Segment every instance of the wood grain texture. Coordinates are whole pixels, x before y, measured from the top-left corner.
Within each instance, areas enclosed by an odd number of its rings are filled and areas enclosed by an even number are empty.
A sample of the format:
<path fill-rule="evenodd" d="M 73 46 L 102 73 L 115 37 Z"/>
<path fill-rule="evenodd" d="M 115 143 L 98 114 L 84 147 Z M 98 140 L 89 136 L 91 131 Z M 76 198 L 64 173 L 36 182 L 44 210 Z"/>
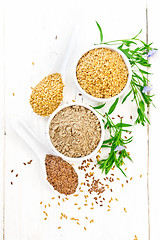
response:
<path fill-rule="evenodd" d="M 157 195 L 158 170 L 159 162 L 157 157 L 158 141 L 155 141 L 157 133 L 157 126 L 159 122 L 159 107 L 150 109 L 151 125 L 148 132 L 147 127 L 135 126 L 133 130 L 134 140 L 128 147 L 134 163 L 126 162 L 128 179 L 133 178 L 127 186 L 126 179 L 116 170 L 115 175 L 122 180 L 113 183 L 114 192 L 106 192 L 106 200 L 111 197 L 120 199 L 113 203 L 111 211 L 107 212 L 106 208 L 95 207 L 93 212 L 88 208 L 77 211 L 74 205 L 76 199 L 71 196 L 70 201 L 58 207 L 57 200 L 53 201 L 51 197 L 58 197 L 57 193 L 48 189 L 42 174 L 42 170 L 39 162 L 45 159 L 38 159 L 27 145 L 15 133 L 11 125 L 12 116 L 19 116 L 35 133 L 42 142 L 46 144 L 46 128 L 47 118 L 42 118 L 33 113 L 28 101 L 31 93 L 30 87 L 34 86 L 52 70 L 56 71 L 56 64 L 59 59 L 63 59 L 63 54 L 70 30 L 77 24 L 80 26 L 79 35 L 66 69 L 64 96 L 64 103 L 74 100 L 97 106 L 97 102 L 90 101 L 85 97 L 79 95 L 79 90 L 75 87 L 73 79 L 73 68 L 77 53 L 91 44 L 99 43 L 99 33 L 95 21 L 99 22 L 103 30 L 104 40 L 108 40 L 133 37 L 142 27 L 143 31 L 141 37 L 146 40 L 146 0 L 130 2 L 126 0 L 118 1 L 84 1 L 72 0 L 50 1 L 36 1 L 5 0 L 4 8 L 5 36 L 3 30 L 3 24 L 1 24 L 0 46 L 3 53 L 5 38 L 5 69 L 3 55 L 1 55 L 0 68 L 0 105 L 2 112 L 0 125 L 1 129 L 0 141 L 1 145 L 0 178 L 1 189 L 0 202 L 0 238 L 7 240 L 59 239 L 63 240 L 74 239 L 96 239 L 124 240 L 133 239 L 136 234 L 138 239 L 149 240 L 156 240 L 160 234 L 158 226 L 160 213 L 159 202 Z M 158 14 L 156 6 L 156 0 L 148 2 L 148 41 L 155 41 L 155 46 L 159 46 L 159 35 L 155 28 Z M 136 106 L 129 101 L 123 105 L 119 105 L 113 115 L 118 122 L 117 114 L 123 115 L 126 122 L 132 123 L 136 116 Z M 155 101 L 156 106 L 159 106 L 159 92 L 160 88 L 158 72 L 159 57 L 157 53 L 152 59 L 152 70 L 155 74 L 150 77 L 156 94 Z M 149 171 L 151 218 L 151 227 L 149 235 L 148 214 L 147 170 Z M 80 226 L 69 220 L 61 222 L 59 218 L 61 212 L 65 212 L 69 217 L 77 217 L 81 219 Z M 89 224 L 83 219 L 86 215 L 95 220 L 93 224 Z M 45 222 L 44 217 L 44 205 L 51 204 L 46 210 L 49 216 Z M 82 195 L 79 199 L 79 206 L 83 205 L 84 199 Z M 23 165 L 31 159 L 33 160 L 31 165 Z M 4 142 L 4 124 L 6 128 L 6 134 Z M 106 105 L 105 110 L 109 109 L 111 103 Z M 74 163 L 77 171 L 78 163 Z M 78 172 L 81 180 L 82 172 Z M 82 228 L 87 226 L 87 232 Z M 148 146 L 149 148 L 149 160 L 148 157 Z M 123 182 L 124 188 L 120 187 Z M 127 213 L 123 212 L 126 207 Z M 132 121 L 130 115 L 134 116 Z M 58 226 L 63 226 L 58 230 Z"/>
<path fill-rule="evenodd" d="M 5 145 L 5 123 L 4 112 L 5 110 L 4 105 L 5 107 L 4 90 L 5 85 L 4 80 L 4 46 L 5 48 L 4 39 L 4 20 L 3 7 L 1 4 L 0 13 L 0 56 L 0 107 L 1 111 L 0 118 L 0 239 L 3 239 L 4 229 L 4 209 L 5 205 L 4 192 L 4 184 L 5 186 L 4 177 L 4 165 L 5 165 L 4 161 L 5 157 L 4 153 Z"/>
<path fill-rule="evenodd" d="M 151 94 L 155 94 L 154 101 L 156 108 L 152 107 L 150 109 L 150 120 L 151 122 L 149 134 L 149 166 L 150 200 L 150 235 L 151 239 L 159 239 L 160 233 L 160 228 L 157 226 L 160 226 L 160 209 L 159 205 L 160 199 L 160 192 L 158 184 L 159 180 L 159 170 L 160 166 L 159 155 L 159 143 L 158 136 L 160 133 L 159 123 L 160 119 L 160 97 L 159 90 L 160 92 L 159 69 L 160 61 L 159 50 L 155 55 L 150 58 L 150 62 L 152 65 L 151 71 L 154 75 L 150 75 L 149 79 L 151 83 L 152 90 Z M 155 0 L 153 1 L 148 0 L 148 19 L 149 29 L 148 27 L 149 35 L 149 42 L 154 42 L 154 46 L 160 50 L 160 34 L 156 27 L 159 21 L 160 17 L 158 9 L 158 1 Z"/>

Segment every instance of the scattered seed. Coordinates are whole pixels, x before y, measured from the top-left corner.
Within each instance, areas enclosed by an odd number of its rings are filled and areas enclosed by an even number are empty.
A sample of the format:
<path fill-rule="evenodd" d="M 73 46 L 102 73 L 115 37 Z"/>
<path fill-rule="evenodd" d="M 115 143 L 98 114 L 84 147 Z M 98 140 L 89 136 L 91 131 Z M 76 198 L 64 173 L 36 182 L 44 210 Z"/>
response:
<path fill-rule="evenodd" d="M 48 215 L 44 210 L 43 213 L 46 214 L 47 217 Z"/>
<path fill-rule="evenodd" d="M 79 194 L 74 194 L 73 196 L 77 197 Z"/>
<path fill-rule="evenodd" d="M 124 208 L 124 211 L 127 212 L 126 208 Z"/>

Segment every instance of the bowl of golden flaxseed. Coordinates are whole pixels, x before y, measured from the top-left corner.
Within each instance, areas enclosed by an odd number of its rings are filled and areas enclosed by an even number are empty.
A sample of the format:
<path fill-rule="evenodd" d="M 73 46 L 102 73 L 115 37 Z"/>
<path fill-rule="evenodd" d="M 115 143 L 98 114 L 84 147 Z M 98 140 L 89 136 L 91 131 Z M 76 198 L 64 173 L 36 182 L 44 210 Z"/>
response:
<path fill-rule="evenodd" d="M 80 91 L 85 95 L 92 100 L 95 100 L 99 102 L 106 102 L 115 99 L 125 93 L 128 88 L 130 84 L 132 73 L 130 64 L 128 59 L 123 52 L 118 49 L 114 47 L 103 45 L 98 46 L 94 46 L 90 48 L 86 51 L 81 52 L 75 61 L 74 72 L 74 79 L 77 86 Z"/>

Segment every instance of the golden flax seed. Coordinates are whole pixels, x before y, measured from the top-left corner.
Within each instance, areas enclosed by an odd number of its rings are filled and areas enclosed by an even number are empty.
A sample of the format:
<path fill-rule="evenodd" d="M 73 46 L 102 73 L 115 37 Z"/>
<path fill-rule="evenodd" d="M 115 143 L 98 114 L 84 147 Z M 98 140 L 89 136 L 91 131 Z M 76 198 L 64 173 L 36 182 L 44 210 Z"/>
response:
<path fill-rule="evenodd" d="M 33 88 L 32 87 L 32 92 L 29 100 L 32 108 L 35 113 L 41 116 L 48 116 L 54 112 L 58 107 L 62 101 L 63 99 L 63 89 L 64 85 L 62 81 L 61 74 L 57 73 L 53 74 L 52 74 L 46 77 L 42 80 Z"/>
<path fill-rule="evenodd" d="M 82 56 L 77 64 L 76 73 L 77 78 L 78 82 L 84 91 L 93 96 L 99 98 L 110 98 L 117 95 L 122 91 L 126 84 L 128 80 L 128 70 L 126 65 L 121 55 L 115 51 L 105 48 L 96 48 L 89 51 Z"/>

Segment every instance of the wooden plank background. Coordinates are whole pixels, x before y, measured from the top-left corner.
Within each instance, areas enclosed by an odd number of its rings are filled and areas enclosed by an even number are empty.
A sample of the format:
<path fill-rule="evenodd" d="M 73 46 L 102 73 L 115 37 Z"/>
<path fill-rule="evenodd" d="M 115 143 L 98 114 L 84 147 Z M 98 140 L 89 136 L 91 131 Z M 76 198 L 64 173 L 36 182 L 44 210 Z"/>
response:
<path fill-rule="evenodd" d="M 43 0 L 14 1 L 6 0 L 1 2 L 0 17 L 0 107 L 1 111 L 0 120 L 0 239 L 7 240 L 31 240 L 35 239 L 42 240 L 46 239 L 50 240 L 83 239 L 133 240 L 136 234 L 139 240 L 158 240 L 160 233 L 160 209 L 159 205 L 160 199 L 158 181 L 160 165 L 158 147 L 159 149 L 159 139 L 158 141 L 160 112 L 160 90 L 159 71 L 160 59 L 158 51 L 150 60 L 153 66 L 151 70 L 154 74 L 150 76 L 156 108 L 150 107 L 147 112 L 151 122 L 150 127 L 135 126 L 133 130 L 134 140 L 128 147 L 134 161 L 133 163 L 127 162 L 127 178 L 134 177 L 131 181 L 122 188 L 120 184 L 125 183 L 125 179 L 119 172 L 115 171 L 116 177 L 120 177 L 121 182 L 115 181 L 113 186 L 114 190 L 113 194 L 106 192 L 106 198 L 115 197 L 119 199 L 118 204 L 114 202 L 111 211 L 107 212 L 106 208 L 95 208 L 93 212 L 87 208 L 80 213 L 76 212 L 74 207 L 75 197 L 71 197 L 69 202 L 60 207 L 51 201 L 51 197 L 57 197 L 57 193 L 52 192 L 48 189 L 42 174 L 41 166 L 36 156 L 14 131 L 11 125 L 11 118 L 18 115 L 35 133 L 45 145 L 46 139 L 45 133 L 47 118 L 42 118 L 34 114 L 29 104 L 29 97 L 31 93 L 30 87 L 34 86 L 52 70 L 56 72 L 56 64 L 59 59 L 63 60 L 63 55 L 70 32 L 75 26 L 79 26 L 79 33 L 66 69 L 64 97 L 64 103 L 79 99 L 78 91 L 75 87 L 73 81 L 73 65 L 76 54 L 82 49 L 89 45 L 99 42 L 99 33 L 95 21 L 99 22 L 103 30 L 105 40 L 111 40 L 132 37 L 142 28 L 141 38 L 145 41 L 154 42 L 154 46 L 160 49 L 160 34 L 158 30 L 158 25 L 160 18 L 157 0 L 137 0 L 133 1 L 121 0 L 106 1 L 102 0 L 97 1 L 71 0 L 65 1 Z M 136 106 L 129 101 L 121 107 L 121 104 L 113 115 L 119 114 L 124 116 L 125 121 L 130 122 L 134 121 L 136 114 Z M 76 213 L 82 221 L 81 227 L 68 220 L 61 223 L 59 216 L 63 211 L 71 217 Z M 51 203 L 51 208 L 47 207 L 48 218 L 44 222 L 44 204 Z M 84 219 L 86 215 L 95 220 L 94 224 L 87 224 Z M 83 97 L 83 102 L 90 104 L 98 104 Z M 32 164 L 24 167 L 23 163 L 33 159 Z M 79 204 L 82 204 L 83 198 L 79 197 Z M 78 163 L 74 163 L 77 172 Z M 128 209 L 126 214 L 122 208 Z M 61 225 L 60 231 L 56 228 Z M 87 231 L 82 228 L 86 225 Z M 134 120 L 130 120 L 131 114 Z M 43 206 L 39 205 L 42 200 Z M 110 104 L 105 107 L 109 108 Z M 13 168 L 14 172 L 10 173 Z"/>

